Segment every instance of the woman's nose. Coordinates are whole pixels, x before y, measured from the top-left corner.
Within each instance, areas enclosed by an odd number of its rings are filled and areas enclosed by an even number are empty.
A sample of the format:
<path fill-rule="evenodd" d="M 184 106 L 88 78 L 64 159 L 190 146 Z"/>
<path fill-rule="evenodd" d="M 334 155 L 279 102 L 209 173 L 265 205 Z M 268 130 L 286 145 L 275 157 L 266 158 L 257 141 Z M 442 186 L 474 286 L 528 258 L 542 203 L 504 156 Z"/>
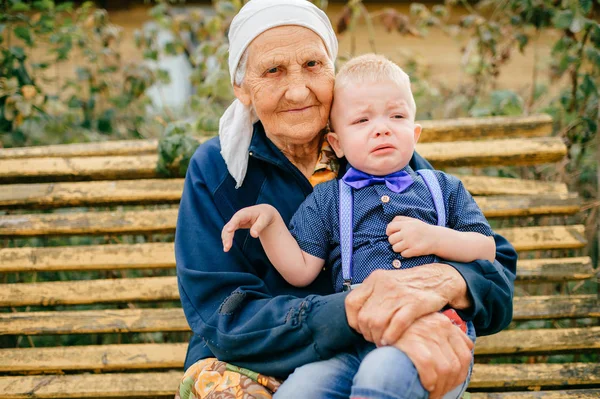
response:
<path fill-rule="evenodd" d="M 291 82 L 288 86 L 285 96 L 288 101 L 296 103 L 300 103 L 304 102 L 309 95 L 310 91 L 305 81 L 301 79 L 298 79 Z"/>

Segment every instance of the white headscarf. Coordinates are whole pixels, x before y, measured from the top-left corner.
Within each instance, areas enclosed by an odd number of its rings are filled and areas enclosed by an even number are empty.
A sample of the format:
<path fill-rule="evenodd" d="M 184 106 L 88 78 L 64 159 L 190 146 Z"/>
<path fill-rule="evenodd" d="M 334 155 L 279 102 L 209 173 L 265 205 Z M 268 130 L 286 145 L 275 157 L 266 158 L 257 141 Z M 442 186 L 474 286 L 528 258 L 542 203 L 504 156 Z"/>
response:
<path fill-rule="evenodd" d="M 262 33 L 267 30 L 278 26 L 291 25 L 306 27 L 321 37 L 327 49 L 330 59 L 334 62 L 337 56 L 338 44 L 335 33 L 327 16 L 323 11 L 307 0 L 250 0 L 234 18 L 231 24 L 229 32 L 229 68 L 232 85 L 241 58 L 244 52 L 253 40 Z M 236 99 L 228 108 L 220 119 L 219 132 L 221 151 L 229 172 L 236 181 L 236 189 L 242 185 L 247 169 L 249 156 L 248 152 L 253 132 L 253 125 L 258 119 L 252 107 L 246 106 Z"/>

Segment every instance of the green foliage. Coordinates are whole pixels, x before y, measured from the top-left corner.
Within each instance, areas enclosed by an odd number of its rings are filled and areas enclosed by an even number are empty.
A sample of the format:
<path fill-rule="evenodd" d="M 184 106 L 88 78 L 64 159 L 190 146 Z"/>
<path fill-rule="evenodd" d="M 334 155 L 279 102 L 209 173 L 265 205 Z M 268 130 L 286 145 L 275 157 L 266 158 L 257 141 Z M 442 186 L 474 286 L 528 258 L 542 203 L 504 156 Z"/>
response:
<path fill-rule="evenodd" d="M 0 13 L 0 103 L 0 131 L 4 147 L 68 142 L 92 139 L 102 139 L 100 135 L 113 134 L 119 137 L 139 137 L 150 123 L 146 121 L 146 106 L 150 103 L 144 91 L 156 81 L 156 73 L 141 64 L 125 64 L 118 48 L 121 32 L 120 28 L 110 23 L 107 12 L 94 7 L 93 3 L 87 2 L 76 8 L 70 1 L 56 5 L 54 0 L 43 0 L 31 2 L 11 0 L 5 12 Z M 61 69 L 75 60 L 79 61 L 73 77 L 61 76 Z"/>
<path fill-rule="evenodd" d="M 188 133 L 192 131 L 192 127 L 189 123 L 177 124 L 172 123 L 166 129 L 160 140 L 158 149 L 159 159 L 157 167 L 157 171 L 162 175 L 171 177 L 184 176 L 192 156 L 200 142 Z"/>

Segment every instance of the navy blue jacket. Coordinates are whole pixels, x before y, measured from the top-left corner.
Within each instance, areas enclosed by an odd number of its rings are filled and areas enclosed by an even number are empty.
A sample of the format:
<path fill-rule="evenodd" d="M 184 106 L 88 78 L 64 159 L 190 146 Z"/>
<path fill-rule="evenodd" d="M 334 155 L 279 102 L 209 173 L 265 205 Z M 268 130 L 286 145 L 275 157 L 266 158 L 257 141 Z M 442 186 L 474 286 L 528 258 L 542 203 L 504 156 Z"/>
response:
<path fill-rule="evenodd" d="M 225 223 L 241 208 L 266 202 L 278 209 L 286 223 L 313 189 L 306 177 L 267 139 L 261 124 L 257 122 L 251 144 L 248 170 L 243 184 L 238 190 L 222 159 L 218 139 L 212 139 L 199 147 L 189 164 L 180 205 L 175 241 L 178 282 L 182 305 L 188 322 L 193 332 L 185 363 L 185 369 L 202 358 L 213 357 L 268 375 L 284 377 L 301 365 L 330 357 L 362 339 L 347 323 L 344 305 L 345 293 L 333 293 L 329 273 L 322 273 L 309 287 L 299 288 L 289 285 L 270 264 L 258 239 L 251 238 L 247 229 L 236 232 L 232 249 L 227 254 L 222 251 L 221 230 Z M 463 319 L 473 321 L 479 335 L 491 334 L 505 328 L 512 319 L 512 301 L 517 255 L 512 246 L 501 236 L 496 235 L 497 262 L 479 261 L 466 264 L 447 261 L 465 278 L 473 305 L 469 310 L 459 312 Z M 415 154 L 410 164 L 413 169 L 432 168 L 423 158 Z"/>

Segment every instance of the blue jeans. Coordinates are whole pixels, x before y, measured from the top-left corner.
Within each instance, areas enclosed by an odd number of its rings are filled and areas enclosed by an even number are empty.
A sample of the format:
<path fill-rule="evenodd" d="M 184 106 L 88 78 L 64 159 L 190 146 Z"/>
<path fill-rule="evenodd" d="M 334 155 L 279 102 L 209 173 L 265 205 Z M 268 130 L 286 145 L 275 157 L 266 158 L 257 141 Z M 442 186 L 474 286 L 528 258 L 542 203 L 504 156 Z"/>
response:
<path fill-rule="evenodd" d="M 328 360 L 313 363 L 297 368 L 280 387 L 274 395 L 272 399 L 347 399 L 351 397 L 374 399 L 427 399 L 430 395 L 422 386 L 415 366 L 405 353 L 394 347 L 389 346 L 377 348 L 372 343 L 366 343 L 355 351 L 342 353 Z M 454 399 L 461 398 L 469 383 L 473 365 L 472 361 L 467 379 L 461 384 L 445 395 L 443 399 Z M 467 333 L 470 339 L 475 343 L 475 332 L 472 322 L 467 322 Z"/>

